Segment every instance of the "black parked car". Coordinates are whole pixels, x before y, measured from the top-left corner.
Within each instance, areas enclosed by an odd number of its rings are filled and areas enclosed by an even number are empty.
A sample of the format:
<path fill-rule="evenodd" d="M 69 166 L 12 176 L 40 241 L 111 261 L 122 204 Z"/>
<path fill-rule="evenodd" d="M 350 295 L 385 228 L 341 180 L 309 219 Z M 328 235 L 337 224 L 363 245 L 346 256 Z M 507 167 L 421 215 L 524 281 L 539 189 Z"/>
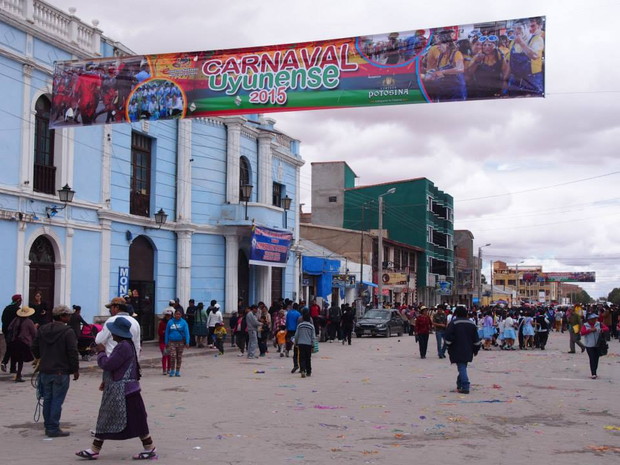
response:
<path fill-rule="evenodd" d="M 357 322 L 355 328 L 355 333 L 358 338 L 364 335 L 377 336 L 384 336 L 389 337 L 395 334 L 401 336 L 404 332 L 404 322 L 397 310 L 375 309 L 369 309 Z"/>

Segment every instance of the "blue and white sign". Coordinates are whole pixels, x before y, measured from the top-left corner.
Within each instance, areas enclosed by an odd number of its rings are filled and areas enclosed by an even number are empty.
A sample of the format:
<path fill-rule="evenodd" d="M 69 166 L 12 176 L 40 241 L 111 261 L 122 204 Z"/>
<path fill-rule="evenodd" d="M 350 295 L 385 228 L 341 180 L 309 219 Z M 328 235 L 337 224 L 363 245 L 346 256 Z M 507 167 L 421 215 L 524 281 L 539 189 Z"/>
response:
<path fill-rule="evenodd" d="M 293 236 L 290 231 L 283 231 L 254 225 L 252 233 L 250 257 L 249 263 L 255 265 L 285 267 L 288 258 L 288 254 Z"/>
<path fill-rule="evenodd" d="M 118 296 L 122 296 L 129 293 L 129 267 L 119 267 L 118 288 Z"/>

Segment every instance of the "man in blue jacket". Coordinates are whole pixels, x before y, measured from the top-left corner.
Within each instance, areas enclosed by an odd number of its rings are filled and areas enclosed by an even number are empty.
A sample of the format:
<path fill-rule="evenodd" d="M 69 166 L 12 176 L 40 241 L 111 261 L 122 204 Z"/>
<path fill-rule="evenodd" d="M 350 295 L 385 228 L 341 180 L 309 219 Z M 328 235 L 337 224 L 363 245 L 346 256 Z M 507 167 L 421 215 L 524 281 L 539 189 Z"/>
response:
<path fill-rule="evenodd" d="M 475 323 L 467 318 L 467 311 L 465 307 L 457 306 L 454 317 L 447 326 L 444 337 L 448 350 L 450 362 L 456 364 L 458 369 L 457 384 L 457 392 L 464 394 L 469 394 L 470 386 L 467 370 L 467 365 L 479 351 L 481 343 Z"/>
<path fill-rule="evenodd" d="M 297 345 L 293 346 L 293 344 L 291 340 L 294 336 L 301 317 L 301 313 L 297 309 L 293 308 L 289 308 L 286 314 L 286 328 L 287 332 L 286 339 L 286 355 L 288 358 L 291 347 L 293 347 L 294 354 L 293 355 L 293 368 L 290 373 L 295 373 L 299 369 L 298 350 Z"/>

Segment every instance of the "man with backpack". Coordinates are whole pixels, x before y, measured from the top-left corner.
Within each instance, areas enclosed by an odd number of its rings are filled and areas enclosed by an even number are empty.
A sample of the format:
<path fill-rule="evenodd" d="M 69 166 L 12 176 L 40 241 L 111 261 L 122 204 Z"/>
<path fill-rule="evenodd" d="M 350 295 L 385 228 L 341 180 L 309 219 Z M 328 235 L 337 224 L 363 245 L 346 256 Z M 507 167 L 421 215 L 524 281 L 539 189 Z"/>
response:
<path fill-rule="evenodd" d="M 339 340 L 340 338 L 339 336 L 340 322 L 342 314 L 340 307 L 336 303 L 332 303 L 332 305 L 329 309 L 328 318 L 328 339 L 330 343 L 336 339 L 336 336 Z"/>

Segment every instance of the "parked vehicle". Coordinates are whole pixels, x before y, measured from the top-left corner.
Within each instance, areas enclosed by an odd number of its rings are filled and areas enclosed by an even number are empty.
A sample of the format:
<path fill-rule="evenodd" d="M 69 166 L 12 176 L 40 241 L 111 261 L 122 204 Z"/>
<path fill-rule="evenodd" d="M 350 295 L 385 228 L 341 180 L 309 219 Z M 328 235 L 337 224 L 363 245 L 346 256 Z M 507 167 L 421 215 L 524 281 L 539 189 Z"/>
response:
<path fill-rule="evenodd" d="M 389 337 L 393 335 L 401 336 L 404 332 L 404 322 L 397 310 L 369 309 L 357 322 L 355 328 L 355 333 L 358 338 L 364 335 L 375 336 L 382 336 Z"/>

